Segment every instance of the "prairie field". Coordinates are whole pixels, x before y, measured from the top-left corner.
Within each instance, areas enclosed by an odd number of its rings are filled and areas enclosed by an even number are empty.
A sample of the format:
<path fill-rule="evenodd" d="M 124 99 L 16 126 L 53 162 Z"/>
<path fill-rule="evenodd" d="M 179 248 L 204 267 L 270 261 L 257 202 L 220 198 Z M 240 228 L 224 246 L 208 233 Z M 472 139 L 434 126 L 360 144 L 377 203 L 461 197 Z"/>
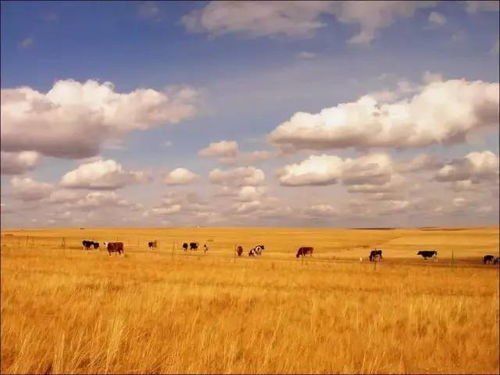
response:
<path fill-rule="evenodd" d="M 2 231 L 1 266 L 1 373 L 9 373 L 424 373 L 497 374 L 499 369 L 499 266 L 482 264 L 482 255 L 498 255 L 499 228 L 392 229 L 382 230 L 271 228 L 56 229 Z M 102 241 L 124 241 L 125 256 L 110 255 L 105 251 L 84 251 L 80 245 L 83 239 Z M 180 244 L 192 241 L 208 245 L 209 251 L 183 251 Z M 299 246 L 314 246 L 314 256 L 297 260 L 294 253 Z M 378 264 L 366 260 L 371 248 L 383 248 L 384 258 Z M 424 260 L 415 254 L 421 248 L 439 251 L 438 259 Z M 248 248 L 263 243 L 266 248 L 261 257 L 247 257 Z M 246 250 L 242 257 L 235 257 L 235 245 L 241 245 Z M 158 240 L 158 249 L 148 250 L 147 241 Z"/>

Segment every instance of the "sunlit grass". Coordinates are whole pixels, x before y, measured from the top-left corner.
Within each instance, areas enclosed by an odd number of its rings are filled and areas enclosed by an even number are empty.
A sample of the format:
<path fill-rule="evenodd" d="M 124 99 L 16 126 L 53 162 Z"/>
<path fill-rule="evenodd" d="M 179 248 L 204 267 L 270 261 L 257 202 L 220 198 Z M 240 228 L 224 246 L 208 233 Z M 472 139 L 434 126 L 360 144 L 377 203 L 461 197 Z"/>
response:
<path fill-rule="evenodd" d="M 274 229 L 217 229 L 198 228 L 161 230 L 68 230 L 15 233 L 2 239 L 2 365 L 2 373 L 381 373 L 499 373 L 499 316 L 498 267 L 480 264 L 481 254 L 495 253 L 498 245 L 498 228 L 453 232 L 442 231 L 428 232 L 413 230 L 381 231 Z M 124 240 L 126 256 L 109 256 L 103 251 L 84 251 L 77 248 L 82 239 Z M 264 255 L 258 259 L 234 257 L 234 245 L 242 244 L 245 248 L 262 242 L 266 244 Z M 358 261 L 374 246 L 384 248 L 385 259 L 375 269 L 373 264 Z M 440 260 L 426 262 L 416 257 L 415 250 L 428 244 L 440 252 Z M 179 243 L 194 239 L 211 247 L 208 253 L 181 251 Z M 297 261 L 293 252 L 301 245 L 316 246 L 314 257 Z M 159 240 L 160 249 L 147 250 L 146 241 Z M 453 250 L 456 261 L 453 267 L 448 256 Z M 64 236 L 66 248 L 60 246 Z"/>

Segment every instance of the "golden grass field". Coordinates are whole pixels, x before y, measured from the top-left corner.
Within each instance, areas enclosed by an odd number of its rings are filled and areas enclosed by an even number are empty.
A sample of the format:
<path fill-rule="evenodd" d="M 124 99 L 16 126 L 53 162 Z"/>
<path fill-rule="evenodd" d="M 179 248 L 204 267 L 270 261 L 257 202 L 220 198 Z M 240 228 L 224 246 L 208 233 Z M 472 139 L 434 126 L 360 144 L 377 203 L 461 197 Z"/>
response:
<path fill-rule="evenodd" d="M 481 373 L 499 373 L 499 266 L 481 264 L 483 254 L 498 254 L 499 228 L 451 230 L 438 229 L 356 230 L 263 228 L 78 229 L 2 231 L 1 268 L 1 372 L 6 373 Z M 85 251 L 80 247 L 83 239 L 125 242 L 125 256 L 110 256 L 104 251 Z M 234 245 L 241 244 L 245 250 L 260 243 L 267 245 L 262 258 L 234 257 Z M 178 248 L 183 241 L 207 243 L 210 251 L 185 252 Z M 372 247 L 383 248 L 384 258 L 376 267 L 365 259 Z M 300 245 L 315 246 L 313 258 L 297 260 L 294 253 Z M 421 248 L 439 250 L 439 259 L 424 261 L 414 253 Z M 159 249 L 149 250 L 145 243 L 155 239 L 159 241 Z M 60 247 L 65 237 L 65 248 Z"/>

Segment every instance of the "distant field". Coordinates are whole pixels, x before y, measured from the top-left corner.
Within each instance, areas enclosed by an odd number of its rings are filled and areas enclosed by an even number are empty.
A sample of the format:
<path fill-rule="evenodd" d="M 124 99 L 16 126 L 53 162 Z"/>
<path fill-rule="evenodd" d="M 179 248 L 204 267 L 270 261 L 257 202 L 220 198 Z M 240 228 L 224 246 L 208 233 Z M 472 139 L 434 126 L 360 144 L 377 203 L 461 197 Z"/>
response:
<path fill-rule="evenodd" d="M 482 265 L 482 255 L 498 255 L 499 228 L 468 229 L 337 229 L 234 228 L 109 229 L 3 230 L 1 254 L 1 373 L 390 373 L 499 373 L 499 266 Z M 125 242 L 125 256 L 110 256 L 104 251 L 83 251 L 81 246 L 82 239 Z M 209 253 L 183 251 L 180 244 L 194 240 L 209 246 Z M 315 246 L 314 257 L 297 261 L 295 253 L 298 246 Z M 384 260 L 376 265 L 366 261 L 370 248 L 383 248 Z M 248 248 L 261 243 L 267 247 L 262 257 L 252 259 L 246 255 Z M 424 261 L 415 254 L 420 249 L 438 250 L 439 259 Z M 241 259 L 234 256 L 235 245 L 242 245 L 246 251 Z M 160 247 L 149 251 L 146 243 L 156 239 Z"/>

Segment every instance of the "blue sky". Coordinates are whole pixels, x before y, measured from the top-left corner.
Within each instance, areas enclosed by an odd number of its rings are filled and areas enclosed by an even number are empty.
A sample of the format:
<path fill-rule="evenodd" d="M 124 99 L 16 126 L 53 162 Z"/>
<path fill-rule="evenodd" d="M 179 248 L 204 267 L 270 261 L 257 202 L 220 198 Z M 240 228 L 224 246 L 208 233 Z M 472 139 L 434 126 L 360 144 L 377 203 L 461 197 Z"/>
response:
<path fill-rule="evenodd" d="M 364 140 L 373 136 L 370 119 L 357 125 L 364 134 L 359 143 L 340 148 L 334 138 L 321 147 L 321 135 L 305 147 L 303 126 L 328 134 L 329 122 L 340 119 L 328 117 L 323 129 L 309 123 L 289 125 L 279 137 L 270 141 L 270 134 L 299 111 L 313 114 L 369 95 L 381 101 L 408 102 L 436 81 L 443 85 L 442 112 L 470 106 L 471 111 L 482 111 L 480 90 L 472 89 L 469 84 L 479 80 L 493 92 L 499 80 L 498 49 L 498 3 L 445 2 L 376 4 L 336 3 L 243 3 L 219 2 L 2 2 L 1 22 L 1 72 L 2 98 L 24 86 L 45 95 L 58 82 L 112 82 L 114 93 L 126 94 L 147 88 L 190 107 L 189 113 L 174 121 L 171 112 L 163 112 L 159 123 L 150 119 L 151 107 L 139 107 L 145 98 L 136 100 L 141 124 L 126 126 L 128 118 L 113 119 L 113 130 L 98 122 L 89 125 L 86 120 L 105 108 L 106 102 L 91 108 L 77 108 L 82 114 L 71 119 L 45 113 L 46 122 L 20 114 L 11 102 L 2 101 L 2 226 L 61 226 L 74 216 L 88 225 L 314 225 L 331 226 L 444 225 L 498 224 L 498 199 L 490 194 L 498 191 L 498 110 L 492 121 L 487 115 L 452 125 L 447 117 L 428 128 L 454 126 L 447 137 L 410 145 L 393 134 L 379 146 L 367 146 Z M 74 150 L 79 148 L 78 139 L 63 129 L 74 129 L 86 144 L 93 136 L 97 149 L 62 156 L 50 147 L 75 143 Z M 283 174 L 287 166 L 300 165 L 310 156 L 337 156 L 346 162 L 341 165 L 329 158 L 327 172 L 314 162 L 307 165 L 307 178 L 290 174 L 301 173 L 298 167 Z M 381 178 L 353 185 L 346 176 L 365 170 L 364 162 L 369 163 L 367 169 L 380 168 Z M 423 154 L 436 161 L 415 172 L 401 172 L 401 166 Z M 63 176 L 81 167 L 85 181 L 62 183 Z M 234 181 L 262 170 L 265 180 L 251 183 Z M 209 176 L 214 169 L 229 171 L 227 181 L 216 182 Z M 453 98 L 452 80 L 461 80 L 465 97 Z M 125 223 L 110 223 L 105 220 L 108 211 L 129 218 Z M 176 182 L 165 183 L 166 174 L 180 167 Z M 53 146 L 41 145 L 45 126 Z M 66 193 L 74 197 L 62 203 L 53 196 Z M 212 157 L 197 154 L 212 143 Z M 382 153 L 390 158 L 381 162 L 367 156 Z M 259 161 L 249 154 L 255 151 L 267 153 Z M 131 177 L 127 171 L 143 172 L 144 178 Z M 358 188 L 372 190 L 370 194 L 351 193 Z M 182 88 L 192 90 L 189 98 L 182 97 Z M 237 151 L 228 146 L 221 141 L 236 142 Z M 492 96 L 492 105 L 498 102 L 498 94 Z M 290 136 L 294 139 L 283 149 L 284 143 Z M 52 104 L 61 99 L 43 98 Z M 106 159 L 114 162 L 103 170 Z M 444 175 L 452 168 L 454 176 Z M 193 206 L 196 198 L 203 202 Z"/>

